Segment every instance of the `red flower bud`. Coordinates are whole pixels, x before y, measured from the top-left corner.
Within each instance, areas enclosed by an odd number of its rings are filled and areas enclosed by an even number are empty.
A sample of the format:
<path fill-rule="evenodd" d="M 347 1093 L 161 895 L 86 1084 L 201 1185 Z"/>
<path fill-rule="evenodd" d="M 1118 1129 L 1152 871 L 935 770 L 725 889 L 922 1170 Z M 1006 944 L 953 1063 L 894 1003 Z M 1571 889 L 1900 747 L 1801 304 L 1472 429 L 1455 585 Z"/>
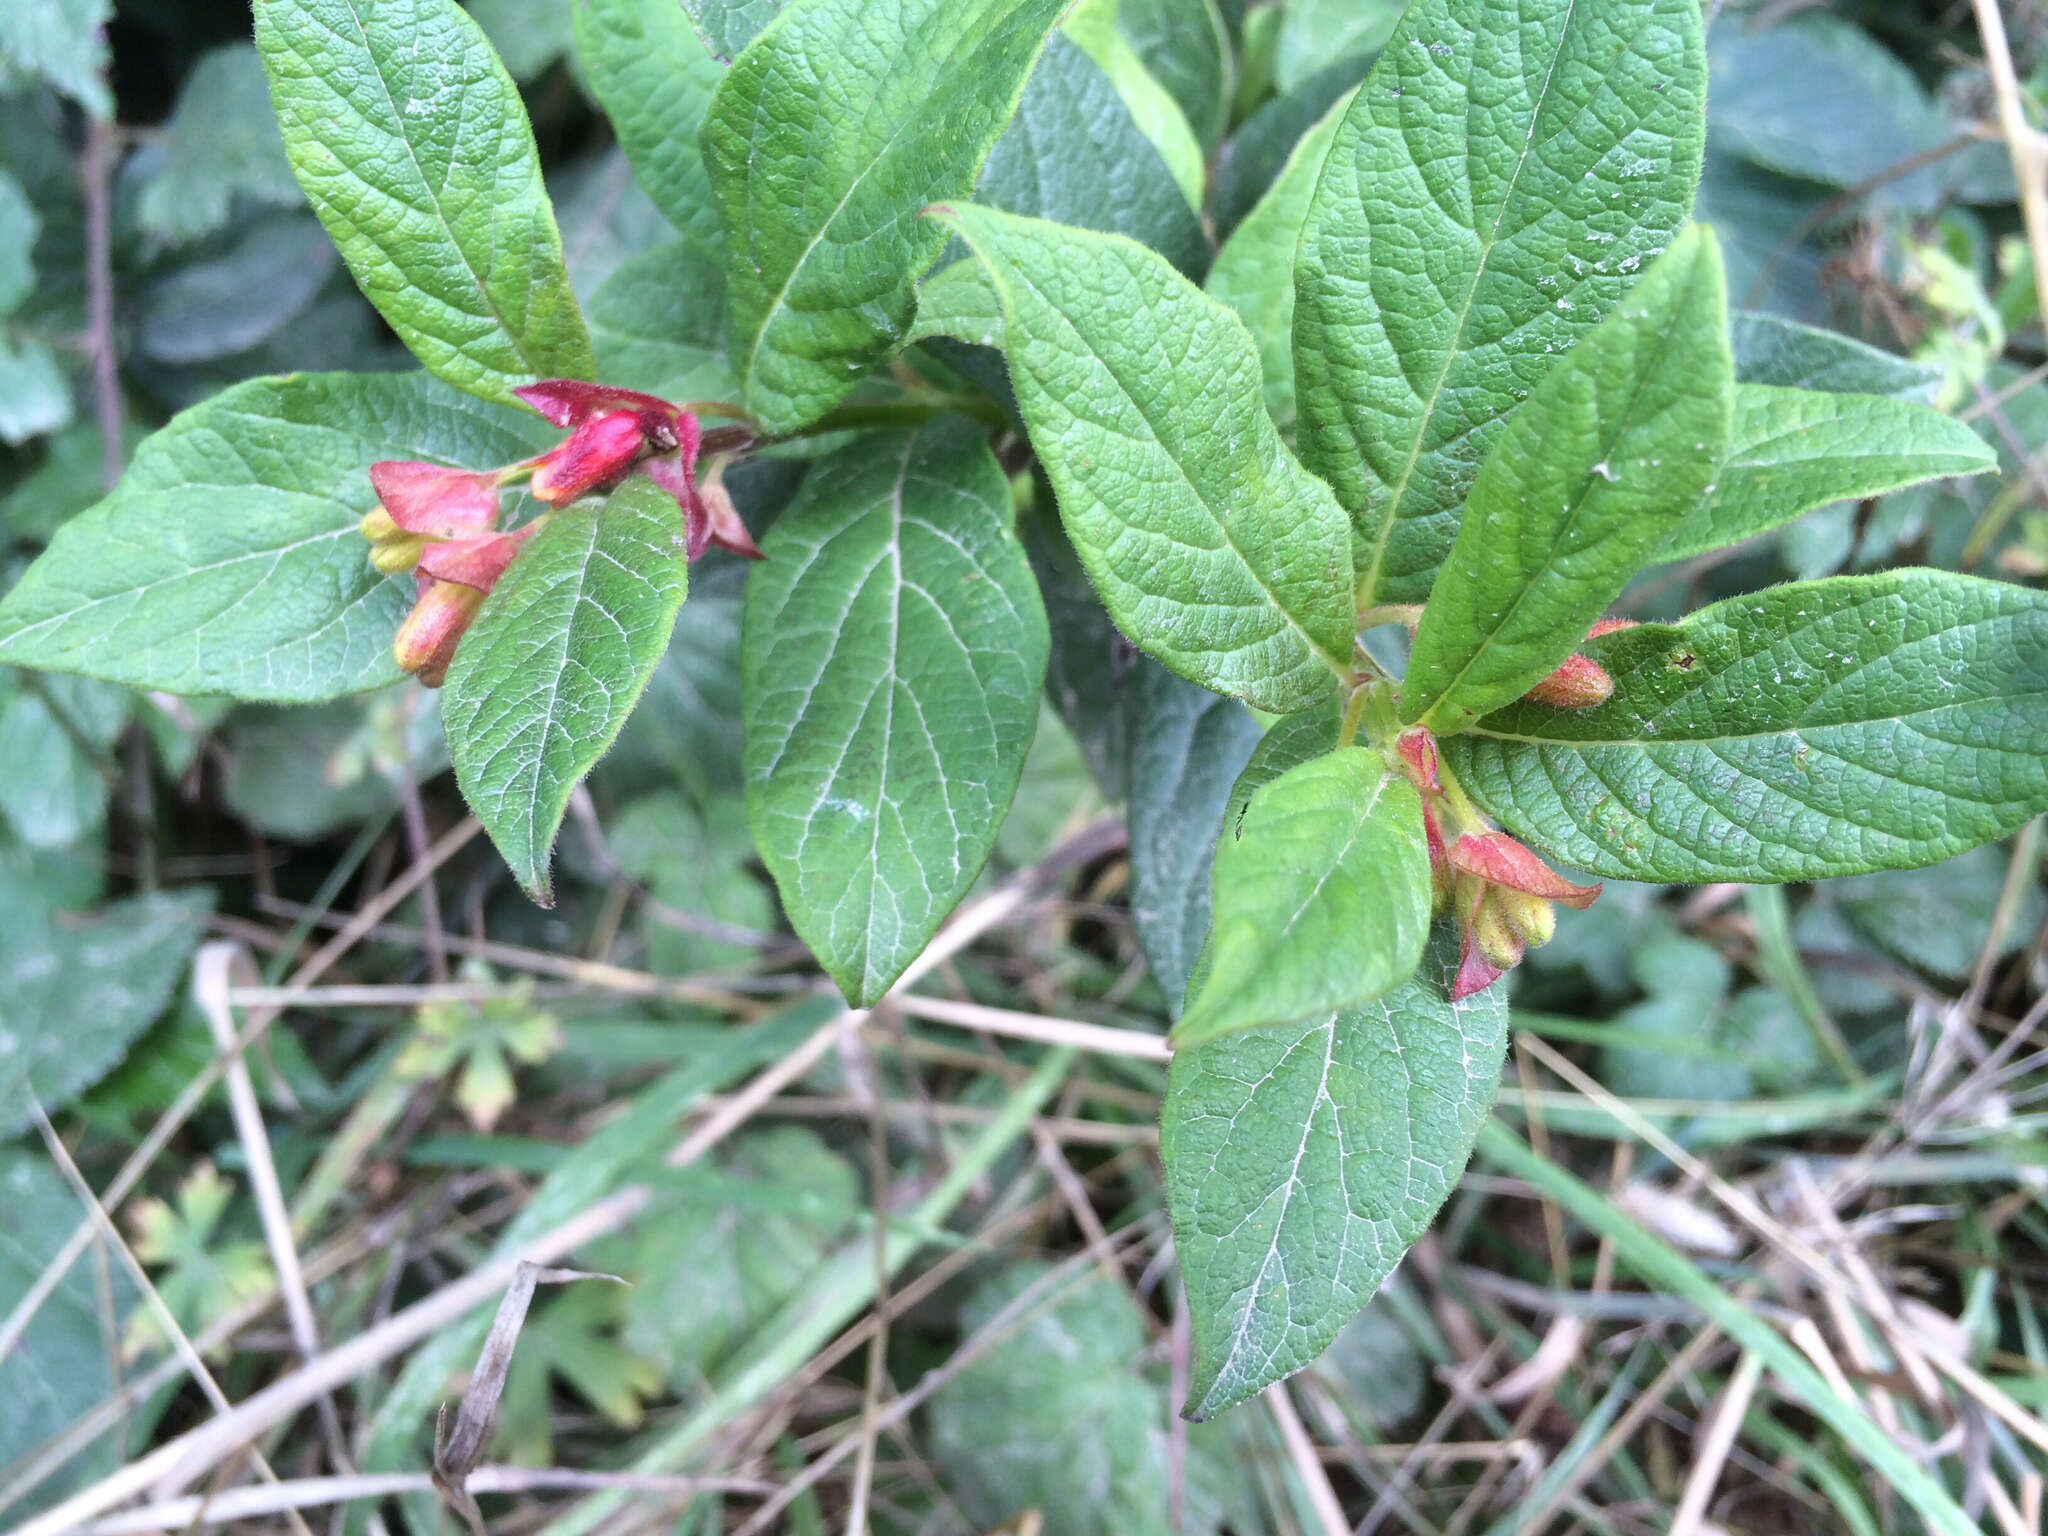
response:
<path fill-rule="evenodd" d="M 401 670 L 415 674 L 426 687 L 440 687 L 461 638 L 484 600 L 484 592 L 472 586 L 437 580 L 429 582 L 393 639 L 393 656 Z"/>
<path fill-rule="evenodd" d="M 1606 701 L 1614 693 L 1614 680 L 1600 664 L 1585 656 L 1573 653 L 1548 676 L 1527 691 L 1524 697 L 1529 700 L 1562 708 L 1575 709 L 1592 707 Z"/>
<path fill-rule="evenodd" d="M 528 487 L 535 498 L 551 506 L 562 506 L 593 489 L 620 478 L 647 452 L 648 442 L 639 417 L 623 412 L 594 416 L 575 429 L 572 434 L 538 460 Z"/>
<path fill-rule="evenodd" d="M 1505 833 L 1462 834 L 1449 849 L 1451 867 L 1492 885 L 1503 886 L 1581 909 L 1590 906 L 1600 893 L 1601 885 L 1578 886 L 1557 875 L 1535 853 Z"/>
<path fill-rule="evenodd" d="M 513 390 L 514 395 L 558 429 L 576 427 L 600 414 L 625 413 L 681 414 L 678 407 L 651 394 L 568 379 L 547 379 Z"/>
<path fill-rule="evenodd" d="M 1602 619 L 1594 624 L 1589 630 L 1586 638 L 1591 639 L 1622 630 L 1637 627 L 1636 621 L 1624 619 Z"/>
<path fill-rule="evenodd" d="M 1425 729 L 1411 728 L 1401 732 L 1396 741 L 1396 749 L 1408 777 L 1419 791 L 1432 791 L 1440 788 L 1437 754 L 1433 738 Z"/>
<path fill-rule="evenodd" d="M 399 531 L 438 539 L 457 538 L 495 524 L 498 511 L 498 481 L 495 474 L 464 471 L 426 463 L 407 461 L 380 461 L 369 466 L 369 477 L 384 512 Z M 376 538 L 366 517 L 363 531 L 366 537 Z"/>
<path fill-rule="evenodd" d="M 417 569 L 420 576 L 473 589 L 480 593 L 488 593 L 516 555 L 523 543 L 540 526 L 537 521 L 513 532 L 432 544 L 425 549 L 419 559 Z"/>

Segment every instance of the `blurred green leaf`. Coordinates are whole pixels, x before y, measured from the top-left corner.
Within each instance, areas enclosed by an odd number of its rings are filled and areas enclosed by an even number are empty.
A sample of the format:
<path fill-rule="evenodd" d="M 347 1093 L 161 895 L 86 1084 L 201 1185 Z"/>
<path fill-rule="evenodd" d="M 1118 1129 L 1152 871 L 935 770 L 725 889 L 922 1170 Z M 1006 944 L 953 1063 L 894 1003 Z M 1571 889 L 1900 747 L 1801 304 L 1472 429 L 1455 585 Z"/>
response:
<path fill-rule="evenodd" d="M 1091 1266 L 1028 1307 L 934 1395 L 926 1412 L 930 1447 L 948 1486 L 977 1525 L 985 1529 L 1028 1508 L 1041 1512 L 1044 1530 L 1066 1536 L 1168 1536 L 1166 1402 L 1160 1384 L 1136 1367 L 1148 1344 L 1143 1316 L 1122 1288 Z M 1230 1474 L 1210 1437 L 1197 1430 L 1188 1435 L 1181 1536 L 1208 1536 L 1222 1528 Z M 1028 1286 L 1048 1278 L 1044 1263 L 1014 1262 L 977 1288 L 962 1309 L 962 1331 L 973 1339 Z"/>
<path fill-rule="evenodd" d="M 1057 31 L 1049 40 L 1018 103 L 1016 112 L 985 163 L 975 189 L 976 202 L 1010 212 L 1131 237 L 1161 252 L 1185 272 L 1198 273 L 1208 264 L 1209 247 L 1190 203 L 1176 187 L 1166 163 L 1142 133 L 1107 76 L 1080 46 Z"/>
<path fill-rule="evenodd" d="M 168 365 L 201 362 L 242 353 L 270 338 L 303 314 L 321 291 L 334 267 L 334 246 L 315 218 L 298 214 L 237 225 L 218 254 L 177 267 L 144 289 L 138 298 L 137 344 L 145 356 Z"/>
<path fill-rule="evenodd" d="M 1936 977 L 1957 982 L 1970 974 L 1989 932 L 2009 862 L 2008 850 L 1987 844 L 1923 871 L 1890 871 L 1839 881 L 1827 893 L 1855 930 L 1886 953 Z M 2039 880 L 2029 877 L 2019 885 L 2018 900 L 2001 935 L 1997 954 L 2009 954 L 2029 942 L 2040 929 L 2048 909 Z"/>
<path fill-rule="evenodd" d="M 0 934 L 0 1136 L 13 1136 L 34 1123 L 36 1104 L 52 1114 L 114 1067 L 127 1047 L 160 1013 L 182 979 L 211 902 L 211 892 L 132 897 L 81 917 L 62 913 L 33 899 L 16 907 Z"/>
<path fill-rule="evenodd" d="M 608 383 L 641 390 L 673 401 L 731 400 L 739 390 L 729 357 L 723 270 L 707 265 L 697 249 L 685 241 L 673 241 L 620 262 L 592 297 L 589 314 L 592 341 L 602 378 Z"/>
<path fill-rule="evenodd" d="M 1293 92 L 1337 60 L 1378 51 L 1390 39 L 1404 9 L 1403 0 L 1293 0 L 1283 7 L 1274 66 L 1275 88 L 1282 94 Z"/>
<path fill-rule="evenodd" d="M 286 155 L 261 62 L 252 43 L 238 41 L 205 54 L 180 85 L 177 103 L 157 143 L 162 166 L 140 193 L 135 214 L 144 231 L 173 244 L 208 234 L 228 224 L 237 196 L 258 204 L 300 207 L 303 197 Z"/>
<path fill-rule="evenodd" d="M 658 1197 L 658 1213 L 642 1225 L 621 1262 L 634 1287 L 625 1298 L 625 1342 L 655 1363 L 661 1376 L 680 1392 L 695 1393 L 729 1355 L 798 1290 L 851 1229 L 862 1210 L 861 1184 L 851 1165 L 810 1130 L 793 1125 L 749 1131 L 722 1148 L 713 1167 L 702 1167 Z"/>
<path fill-rule="evenodd" d="M 0 6 L 0 89 L 11 89 L 25 80 L 41 80 L 84 106 L 93 116 L 111 118 L 114 104 L 103 78 L 106 62 L 103 32 L 112 11 L 109 0 L 28 0 Z"/>
<path fill-rule="evenodd" d="M 723 71 L 675 0 L 574 0 L 577 53 L 640 184 L 692 247 L 693 262 L 674 261 L 669 276 L 681 290 L 695 291 L 706 277 L 723 293 L 724 231 L 698 146 L 698 130 Z M 702 269 L 684 280 L 688 265 Z"/>
<path fill-rule="evenodd" d="M 0 1464 L 12 1467 L 115 1390 L 121 1379 L 120 1362 L 108 1345 L 118 1330 L 118 1317 L 104 1314 L 107 1300 L 120 1315 L 136 1301 L 134 1284 L 118 1264 L 107 1265 L 111 1297 L 100 1295 L 93 1261 L 74 1262 L 14 1346 L 0 1361 L 0 1398 L 8 1407 L 0 1416 Z M 88 1214 L 57 1170 L 40 1155 L 18 1148 L 0 1148 L 0 1200 L 4 1200 L 8 1218 L 0 1230 L 0 1316 L 10 1315 Z M 24 1504 L 10 1508 L 11 1517 L 24 1517 L 56 1501 L 79 1486 L 112 1472 L 123 1460 L 125 1448 L 116 1437 L 98 1436 L 33 1490 Z"/>

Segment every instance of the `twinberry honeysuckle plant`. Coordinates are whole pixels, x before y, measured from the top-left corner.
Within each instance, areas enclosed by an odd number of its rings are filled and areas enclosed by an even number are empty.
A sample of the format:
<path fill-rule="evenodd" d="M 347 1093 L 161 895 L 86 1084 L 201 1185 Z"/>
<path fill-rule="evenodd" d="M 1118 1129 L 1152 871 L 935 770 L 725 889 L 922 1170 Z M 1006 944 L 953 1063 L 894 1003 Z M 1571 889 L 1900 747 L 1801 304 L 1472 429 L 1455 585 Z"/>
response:
<path fill-rule="evenodd" d="M 0 606 L 0 660 L 184 693 L 303 703 L 402 681 L 437 682 L 458 784 L 526 890 L 546 900 L 550 850 L 572 790 L 616 735 L 667 647 L 694 558 L 750 555 L 740 653 L 748 823 L 792 924 L 852 1003 L 883 997 L 978 877 L 1019 780 L 1048 679 L 1130 813 L 1133 919 L 1175 1022 L 1161 1144 L 1197 1350 L 1189 1412 L 1220 1410 L 1313 1359 L 1425 1227 L 1465 1166 L 1499 1080 L 1508 1014 L 1502 975 L 1605 881 L 1801 881 L 1933 862 L 2008 833 L 2048 807 L 2048 599 L 2040 590 L 1918 568 L 1768 587 L 1659 624 L 1611 612 L 1645 566 L 1729 547 L 1823 505 L 1996 467 L 1976 433 L 1899 392 L 1900 363 L 1840 338 L 1730 311 L 1715 234 L 1689 220 L 1702 158 L 1706 69 L 1698 0 L 1416 0 L 1362 82 L 1304 135 L 1263 197 L 1214 250 L 1194 206 L 1223 108 L 1173 99 L 1118 37 L 1113 0 L 792 0 L 749 37 L 755 6 L 576 0 L 579 65 L 674 240 L 628 261 L 580 306 L 517 92 L 454 0 L 255 0 L 256 35 L 295 172 L 361 286 L 423 366 L 413 375 L 293 374 L 232 387 L 143 443 L 116 492 L 66 527 Z M 810 462 L 786 506 L 735 508 L 725 471 L 766 447 Z M 1837 389 L 1794 388 L 1777 364 L 1795 354 Z M 1143 658 L 1109 678 L 1114 631 Z"/>

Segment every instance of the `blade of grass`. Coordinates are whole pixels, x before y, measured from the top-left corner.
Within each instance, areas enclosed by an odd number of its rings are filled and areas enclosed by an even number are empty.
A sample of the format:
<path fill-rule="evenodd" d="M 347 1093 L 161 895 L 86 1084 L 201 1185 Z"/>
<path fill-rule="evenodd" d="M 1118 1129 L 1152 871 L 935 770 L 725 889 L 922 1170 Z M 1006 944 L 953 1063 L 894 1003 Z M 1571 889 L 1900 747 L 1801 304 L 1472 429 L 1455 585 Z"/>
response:
<path fill-rule="evenodd" d="M 1636 1224 L 1591 1187 L 1562 1168 L 1537 1157 L 1522 1140 L 1495 1120 L 1481 1130 L 1477 1149 L 1482 1157 L 1548 1194 L 1591 1231 L 1613 1240 L 1619 1262 L 1656 1288 L 1691 1300 L 1726 1334 L 1757 1355 L 1781 1384 L 1885 1478 L 1931 1527 L 1947 1536 L 1974 1536 L 1977 1527 L 1929 1472 L 1885 1435 L 1859 1404 L 1840 1397 L 1787 1339 L 1736 1299 L 1706 1272 Z"/>

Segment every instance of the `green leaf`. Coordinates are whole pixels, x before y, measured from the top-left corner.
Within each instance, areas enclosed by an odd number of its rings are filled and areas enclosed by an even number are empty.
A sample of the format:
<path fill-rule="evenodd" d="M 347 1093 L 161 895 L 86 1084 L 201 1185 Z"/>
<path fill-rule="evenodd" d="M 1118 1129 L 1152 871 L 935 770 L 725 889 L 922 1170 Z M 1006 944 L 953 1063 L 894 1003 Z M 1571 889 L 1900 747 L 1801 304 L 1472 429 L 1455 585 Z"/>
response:
<path fill-rule="evenodd" d="M 1200 207 L 1205 172 L 1203 148 L 1177 102 L 1152 74 L 1116 25 L 1118 0 L 1083 0 L 1067 13 L 1060 30 L 1091 58 L 1113 86 L 1137 128 L 1154 146 L 1190 207 Z"/>
<path fill-rule="evenodd" d="M 1996 920 L 2010 858 L 2006 850 L 1983 846 L 1924 872 L 1888 871 L 1838 882 L 1827 892 L 1856 931 L 1886 953 L 1932 975 L 1960 983 L 1970 974 Z M 2002 956 L 2028 944 L 2042 926 L 2044 902 L 2040 883 L 2029 881 L 2020 886 L 2018 897 L 1998 936 L 1996 952 Z"/>
<path fill-rule="evenodd" d="M 286 207 L 301 205 L 302 195 L 285 152 L 260 59 L 253 45 L 245 41 L 219 47 L 200 58 L 179 89 L 177 103 L 159 141 L 163 156 L 163 171 L 144 187 L 135 206 L 138 223 L 151 234 L 174 243 L 191 240 L 227 225 L 235 197 Z"/>
<path fill-rule="evenodd" d="M 1417 0 L 1406 13 L 1339 130 L 1304 226 L 1296 267 L 1295 346 L 1303 462 L 1330 482 L 1355 521 L 1360 604 L 1422 601 L 1449 546 L 1478 465 L 1511 412 L 1566 350 L 1619 303 L 1639 267 L 1664 248 L 1690 211 L 1702 153 L 1705 64 L 1698 0 L 1639 0 L 1597 6 L 1566 0 Z"/>
<path fill-rule="evenodd" d="M 1457 960 L 1455 939 L 1444 929 L 1423 959 L 1421 971 L 1377 1001 L 1338 1010 L 1292 1027 L 1238 1033 L 1174 1053 L 1162 1115 L 1160 1149 L 1196 1351 L 1185 1413 L 1198 1418 L 1215 1414 L 1313 1361 L 1379 1287 L 1455 1186 L 1495 1094 L 1505 1050 L 1508 1011 L 1503 987 L 1488 988 L 1457 1004 L 1447 1000 Z"/>
<path fill-rule="evenodd" d="M 227 358 L 265 342 L 306 311 L 327 283 L 335 263 L 333 244 L 313 216 L 304 213 L 249 220 L 236 225 L 217 255 L 177 267 L 142 290 L 135 338 L 142 352 L 155 361 L 177 365 Z"/>
<path fill-rule="evenodd" d="M 932 1456 L 976 1529 L 991 1530 L 1023 1508 L 1039 1511 L 1045 1531 L 1065 1536 L 1214 1536 L 1225 1524 L 1233 1467 L 1208 1430 L 1189 1433 L 1183 1475 L 1183 1521 L 1168 1525 L 1170 1468 L 1164 1372 L 1139 1368 L 1149 1353 L 1146 1319 L 1128 1293 L 1096 1266 L 1064 1284 L 1040 1261 L 1014 1261 L 978 1286 L 963 1306 L 961 1324 L 968 1337 L 987 1337 L 990 1345 L 934 1393 L 928 1410 Z M 1015 1321 L 999 1331 L 981 1332 L 1000 1314 Z"/>
<path fill-rule="evenodd" d="M 32 0 L 0 6 L 0 92 L 19 88 L 23 76 L 30 82 L 41 80 L 82 105 L 94 116 L 105 120 L 113 115 L 113 100 L 103 77 L 107 66 L 104 31 L 112 10 L 108 0 Z"/>
<path fill-rule="evenodd" d="M 272 838 L 311 843 L 399 808 L 403 772 L 409 768 L 415 782 L 425 783 L 449 766 L 436 691 L 393 690 L 308 708 L 283 709 L 255 708 L 238 711 L 221 734 L 221 797 L 235 815 Z"/>
<path fill-rule="evenodd" d="M 574 18 L 577 56 L 643 189 L 696 250 L 688 263 L 677 261 L 670 269 L 671 286 L 680 294 L 699 292 L 706 278 L 715 278 L 722 293 L 723 272 L 711 270 L 711 261 L 723 263 L 726 239 L 696 138 L 723 71 L 675 0 L 576 0 Z"/>
<path fill-rule="evenodd" d="M 653 1362 L 680 1391 L 693 1391 L 813 1276 L 862 1210 L 860 1182 L 852 1167 L 807 1127 L 781 1126 L 747 1132 L 719 1150 L 715 1176 L 707 1168 L 672 1193 L 664 1191 L 652 1218 L 641 1223 L 623 1272 L 634 1284 L 625 1297 L 625 1342 Z"/>
<path fill-rule="evenodd" d="M 0 318 L 12 314 L 34 291 L 36 280 L 32 256 L 42 224 L 20 183 L 0 170 Z"/>
<path fill-rule="evenodd" d="M 569 50 L 573 41 L 573 21 L 562 0 L 468 0 L 467 9 L 483 30 L 509 73 L 518 81 L 532 81 Z"/>
<path fill-rule="evenodd" d="M 356 523 L 377 503 L 366 470 L 376 459 L 413 458 L 472 467 L 528 458 L 559 436 L 535 416 L 472 400 L 419 375 L 295 375 L 240 384 L 181 414 L 142 444 L 116 492 L 66 525 L 0 605 L 0 661 L 94 676 L 149 689 L 283 702 L 313 702 L 398 680 L 389 644 L 411 601 L 411 581 L 381 577 L 371 566 Z"/>
<path fill-rule="evenodd" d="M 542 181 L 537 149 L 516 89 L 477 24 L 449 0 L 264 0 L 256 7 L 256 37 L 294 173 L 367 296 L 430 372 L 471 393 L 508 402 L 512 388 L 540 376 L 589 377 L 590 346 L 563 263 L 562 243 Z"/>
<path fill-rule="evenodd" d="M 12 1469 L 115 1391 L 124 1375 L 100 1287 L 102 1275 L 110 1285 L 116 1317 L 135 1304 L 135 1287 L 123 1267 L 74 1261 L 30 1321 L 18 1344 L 0 1358 L 0 1397 L 10 1408 L 0 1419 L 0 1458 Z M 0 1236 L 0 1317 L 10 1317 L 65 1246 L 75 1228 L 90 1216 L 58 1171 L 42 1156 L 17 1147 L 0 1151 L 0 1195 L 8 1214 Z M 31 1489 L 25 1505 L 10 1505 L 10 1519 L 17 1520 L 53 1503 L 78 1487 L 117 1469 L 125 1453 L 120 1436 L 103 1434 Z"/>
<path fill-rule="evenodd" d="M 1636 289 L 1548 373 L 1495 439 L 1475 478 L 1453 546 L 1421 618 L 1401 692 L 1401 720 L 1444 734 L 1518 697 L 1559 665 L 1675 528 L 1701 508 L 1727 448 L 1733 389 L 1722 266 L 1712 235 L 1694 225 L 1650 269 Z"/>
<path fill-rule="evenodd" d="M 966 892 L 988 856 L 1031 743 L 1049 642 L 1043 607 L 1016 538 L 1007 483 L 976 427 L 944 418 L 915 434 L 864 439 L 812 468 L 798 497 L 768 533 L 765 559 L 749 575 L 742 649 L 748 821 L 792 923 L 849 1000 L 864 1007 L 888 989 Z"/>
<path fill-rule="evenodd" d="M 1730 336 L 1738 382 L 1841 393 L 1881 395 L 1932 405 L 1944 381 L 1943 370 L 1886 352 L 1831 331 L 1803 325 L 1766 313 L 1739 311 L 1731 315 Z"/>
<path fill-rule="evenodd" d="M 113 746 L 130 717 L 133 696 L 124 690 L 82 678 L 26 675 L 0 668 L 0 820 L 25 847 L 56 849 L 102 833 L 113 773 Z"/>
<path fill-rule="evenodd" d="M 1419 796 L 1406 780 L 1389 772 L 1378 753 L 1352 746 L 1333 751 L 1290 770 L 1257 791 L 1240 823 L 1224 828 L 1214 859 L 1209 965 L 1172 1036 L 1182 1050 L 1234 1032 L 1293 1023 L 1367 1002 L 1397 986 L 1417 968 L 1428 933 L 1431 900 L 1429 867 Z"/>
<path fill-rule="evenodd" d="M 915 279 L 938 253 L 944 234 L 916 214 L 934 199 L 964 196 L 1012 113 L 1062 2 L 1049 0 L 797 0 L 747 46 L 718 87 L 701 132 L 704 159 L 732 241 L 728 285 L 735 362 L 747 410 L 769 432 L 788 432 L 818 418 L 901 343 L 915 310 Z"/>
<path fill-rule="evenodd" d="M 2010 832 L 2048 807 L 2048 594 L 1938 571 L 1904 570 L 1783 586 L 1708 606 L 1677 626 L 1646 625 L 1604 636 L 1585 647 L 1617 681 L 1608 703 L 1575 712 L 1518 702 L 1441 744 L 1446 761 L 1477 800 L 1523 839 L 1564 861 L 1604 877 L 1675 882 L 1807 880 L 1932 863 Z"/>
<path fill-rule="evenodd" d="M 1205 291 L 1237 312 L 1249 328 L 1259 352 L 1267 411 L 1283 435 L 1292 437 L 1296 416 L 1293 329 L 1295 302 L 1292 259 L 1318 178 L 1351 100 L 1347 93 L 1299 141 L 1269 191 L 1242 220 L 1220 250 L 1206 280 Z"/>
<path fill-rule="evenodd" d="M 1210 925 L 1212 860 L 1227 801 L 1262 733 L 1255 719 L 1237 702 L 1209 693 L 1159 668 L 1148 667 L 1140 674 L 1134 707 L 1130 807 L 1131 916 L 1149 967 L 1177 1013 Z"/>
<path fill-rule="evenodd" d="M 1343 709 L 1342 699 L 1333 691 L 1325 700 L 1309 708 L 1275 720 L 1260 739 L 1232 787 L 1226 808 L 1222 835 L 1235 838 L 1242 835 L 1243 821 L 1256 792 L 1292 769 L 1332 751 L 1340 744 Z"/>
<path fill-rule="evenodd" d="M 179 984 L 201 932 L 209 899 L 201 892 L 136 897 L 107 906 L 81 923 L 39 904 L 15 910 L 0 936 L 0 1139 L 13 1137 L 34 1124 L 36 1105 L 53 1115 L 117 1064 L 129 1045 L 161 1012 Z"/>
<path fill-rule="evenodd" d="M 1016 114 L 988 157 L 974 195 L 980 204 L 1068 225 L 1126 235 L 1162 253 L 1183 271 L 1198 274 L 1209 261 L 1210 249 L 1191 205 L 1176 187 L 1165 162 L 1141 132 L 1110 81 L 1085 51 L 1060 33 L 1053 34 L 1020 99 Z"/>
<path fill-rule="evenodd" d="M 1241 322 L 1174 272 L 1163 258 L 1128 241 L 964 206 L 944 216 L 983 260 L 1003 301 L 1007 353 L 1022 415 L 1057 497 L 1068 533 L 1111 616 L 1133 642 L 1191 681 L 1277 712 L 1298 708 L 1330 689 L 1330 672 L 1349 676 L 1353 618 L 1342 514 L 1326 488 L 1295 462 L 1264 412 L 1256 352 Z"/>
<path fill-rule="evenodd" d="M 705 46 L 716 61 L 731 62 L 782 8 L 787 0 L 682 0 L 682 7 L 696 28 Z"/>
<path fill-rule="evenodd" d="M 1337 59 L 1382 49 L 1391 37 L 1403 9 L 1402 0 L 1292 0 L 1283 10 L 1274 64 L 1276 89 L 1283 94 L 1294 92 Z"/>
<path fill-rule="evenodd" d="M 914 341 L 943 336 L 971 345 L 1001 348 L 1004 344 L 1003 318 L 1000 299 L 986 270 L 977 262 L 962 260 L 942 268 L 920 286 L 918 311 L 907 339 Z"/>
<path fill-rule="evenodd" d="M 1710 497 L 1697 507 L 1658 552 L 1658 559 L 1675 560 L 1732 544 L 1780 526 L 1803 513 L 1831 503 L 1874 496 L 1934 478 L 1997 472 L 1998 456 L 1971 428 L 1923 405 L 1881 396 L 1746 385 L 1738 387 L 1729 450 Z"/>
<path fill-rule="evenodd" d="M 1880 203 L 1917 210 L 1931 208 L 1944 187 L 1939 168 L 1927 167 L 1902 177 L 1890 174 L 1900 163 L 1949 139 L 1950 131 L 1911 68 L 1847 18 L 1814 13 L 1761 29 L 1739 23 L 1715 27 L 1710 52 L 1714 83 L 1708 119 L 1717 145 L 1780 174 L 1846 188 L 1882 174 L 1884 181 L 1870 191 Z"/>
<path fill-rule="evenodd" d="M 543 906 L 552 904 L 549 866 L 553 844 L 572 791 L 616 736 L 662 658 L 688 583 L 680 518 L 673 497 L 642 475 L 629 478 L 597 511 L 560 511 L 533 537 L 485 601 L 451 662 L 441 704 L 451 759 L 461 791 L 526 892 Z"/>
<path fill-rule="evenodd" d="M 61 430 L 73 417 L 73 401 L 69 386 L 51 351 L 40 342 L 22 341 L 18 346 L 0 334 L 0 441 L 15 447 L 45 433 Z"/>
<path fill-rule="evenodd" d="M 1232 96 L 1232 68 L 1228 35 L 1214 0 L 1118 0 L 1117 25 L 1147 70 L 1172 95 L 1203 146 L 1213 146 L 1222 134 Z"/>
<path fill-rule="evenodd" d="M 1356 57 L 1331 63 L 1292 93 L 1268 100 L 1240 125 L 1217 153 L 1207 210 L 1218 232 L 1228 235 L 1272 185 L 1303 135 L 1319 121 L 1339 99 L 1349 96 L 1369 70 L 1371 59 Z M 1294 263 L 1290 253 L 1285 276 L 1291 283 Z"/>
<path fill-rule="evenodd" d="M 590 307 L 591 338 L 605 383 L 642 390 L 670 400 L 729 400 L 737 388 L 728 357 L 723 270 L 702 265 L 688 241 L 673 241 L 621 262 L 592 297 Z"/>

